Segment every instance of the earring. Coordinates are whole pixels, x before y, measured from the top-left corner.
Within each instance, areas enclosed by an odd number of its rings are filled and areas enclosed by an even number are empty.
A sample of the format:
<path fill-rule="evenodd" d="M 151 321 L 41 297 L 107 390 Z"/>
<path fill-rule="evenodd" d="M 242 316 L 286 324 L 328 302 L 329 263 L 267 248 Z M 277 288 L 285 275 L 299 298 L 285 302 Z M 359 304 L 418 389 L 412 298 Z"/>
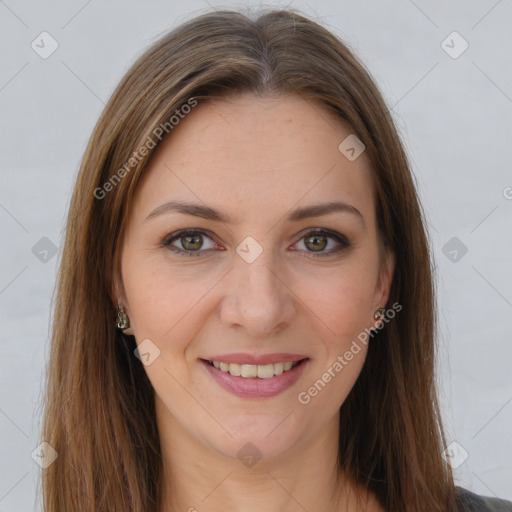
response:
<path fill-rule="evenodd" d="M 117 328 L 121 330 L 127 329 L 130 325 L 129 317 L 128 317 L 118 299 L 118 314 L 117 312 L 118 319 L 117 324 Z"/>
<path fill-rule="evenodd" d="M 386 309 L 384 308 L 379 308 L 374 314 L 374 319 L 379 320 L 377 319 L 381 319 L 384 315 L 386 311 Z M 379 325 L 379 330 L 382 326 L 382 322 L 380 322 Z M 372 328 L 372 332 L 373 331 L 377 332 L 377 330 Z"/>
<path fill-rule="evenodd" d="M 386 309 L 384 308 L 380 308 L 375 312 L 374 317 L 375 320 L 379 319 L 383 317 L 386 311 Z"/>

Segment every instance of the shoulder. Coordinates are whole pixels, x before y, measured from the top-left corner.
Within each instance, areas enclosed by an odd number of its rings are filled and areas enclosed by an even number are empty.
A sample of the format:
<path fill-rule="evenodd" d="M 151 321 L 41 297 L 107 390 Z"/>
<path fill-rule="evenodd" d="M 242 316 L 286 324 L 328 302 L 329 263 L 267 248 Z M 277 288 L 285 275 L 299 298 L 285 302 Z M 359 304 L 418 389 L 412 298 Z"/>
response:
<path fill-rule="evenodd" d="M 466 489 L 457 486 L 455 487 L 456 495 L 456 499 L 458 507 L 458 512 L 512 512 L 512 502 L 498 498 L 478 495 Z"/>

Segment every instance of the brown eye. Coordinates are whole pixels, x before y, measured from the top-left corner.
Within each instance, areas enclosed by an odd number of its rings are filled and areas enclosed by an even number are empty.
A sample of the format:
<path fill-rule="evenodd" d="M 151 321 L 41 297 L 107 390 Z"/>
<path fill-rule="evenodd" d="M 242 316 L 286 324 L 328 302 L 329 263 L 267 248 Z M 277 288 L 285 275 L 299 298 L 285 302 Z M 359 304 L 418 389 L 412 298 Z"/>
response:
<path fill-rule="evenodd" d="M 327 237 L 323 235 L 310 235 L 304 238 L 305 244 L 307 248 L 313 251 L 320 251 L 324 250 L 327 245 Z"/>
<path fill-rule="evenodd" d="M 188 235 L 180 237 L 182 247 L 186 250 L 190 250 L 194 251 L 200 249 L 203 244 L 203 243 L 201 235 Z"/>
<path fill-rule="evenodd" d="M 206 232 L 191 229 L 189 230 L 184 230 L 173 233 L 164 238 L 161 243 L 161 247 L 165 247 L 179 255 L 196 256 L 200 256 L 214 249 L 218 249 L 218 246 Z"/>
<path fill-rule="evenodd" d="M 304 236 L 295 244 L 296 248 L 295 250 L 299 249 L 312 257 L 328 257 L 340 252 L 352 246 L 351 242 L 343 235 L 334 231 L 323 229 L 311 231 Z"/>

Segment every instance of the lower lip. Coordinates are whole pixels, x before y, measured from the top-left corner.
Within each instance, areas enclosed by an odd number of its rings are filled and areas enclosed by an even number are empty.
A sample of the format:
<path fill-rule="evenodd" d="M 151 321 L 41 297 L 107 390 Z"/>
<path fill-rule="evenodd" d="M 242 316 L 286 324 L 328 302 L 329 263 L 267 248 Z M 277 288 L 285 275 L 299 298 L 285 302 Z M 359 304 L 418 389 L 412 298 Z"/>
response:
<path fill-rule="evenodd" d="M 206 369 L 216 382 L 222 387 L 236 396 L 247 398 L 266 398 L 275 396 L 292 386 L 300 377 L 308 360 L 306 359 L 301 361 L 298 365 L 287 371 L 268 379 L 256 378 L 246 378 L 232 375 L 228 372 L 223 372 L 217 369 L 206 361 L 201 360 Z"/>

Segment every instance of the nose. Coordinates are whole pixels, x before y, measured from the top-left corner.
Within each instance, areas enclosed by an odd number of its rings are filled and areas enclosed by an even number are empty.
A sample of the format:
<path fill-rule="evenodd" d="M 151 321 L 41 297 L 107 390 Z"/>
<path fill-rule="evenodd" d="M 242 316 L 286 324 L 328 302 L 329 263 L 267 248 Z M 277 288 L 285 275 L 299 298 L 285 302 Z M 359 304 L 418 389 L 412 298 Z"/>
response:
<path fill-rule="evenodd" d="M 245 332 L 249 337 L 262 338 L 275 335 L 290 325 L 296 313 L 296 300 L 291 287 L 286 278 L 286 273 L 283 267 L 274 260 L 270 250 L 263 252 L 254 262 L 248 263 L 241 258 L 235 258 L 234 269 L 229 273 L 225 294 L 222 301 L 220 315 L 222 324 L 227 327 Z"/>

